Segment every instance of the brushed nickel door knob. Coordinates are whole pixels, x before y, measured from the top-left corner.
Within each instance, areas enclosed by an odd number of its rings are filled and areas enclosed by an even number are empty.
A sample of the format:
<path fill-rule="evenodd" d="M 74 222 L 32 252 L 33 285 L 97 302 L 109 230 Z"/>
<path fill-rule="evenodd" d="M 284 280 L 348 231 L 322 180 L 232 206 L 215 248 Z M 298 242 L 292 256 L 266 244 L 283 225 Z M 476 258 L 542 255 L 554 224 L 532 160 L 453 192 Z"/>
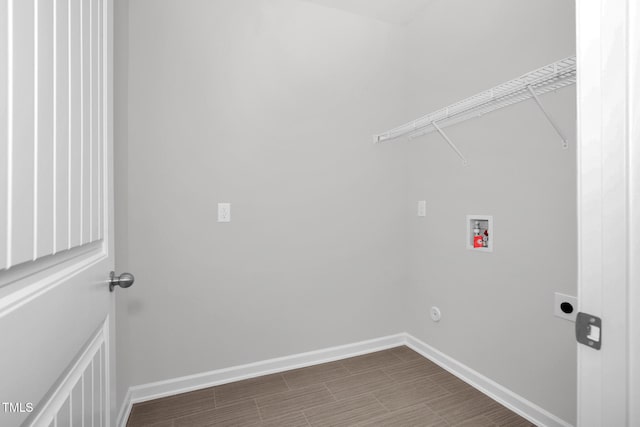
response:
<path fill-rule="evenodd" d="M 122 288 L 127 288 L 133 285 L 135 280 L 134 276 L 130 273 L 123 273 L 117 277 L 114 271 L 110 272 L 109 287 L 110 292 L 113 292 L 115 286 L 119 286 Z"/>

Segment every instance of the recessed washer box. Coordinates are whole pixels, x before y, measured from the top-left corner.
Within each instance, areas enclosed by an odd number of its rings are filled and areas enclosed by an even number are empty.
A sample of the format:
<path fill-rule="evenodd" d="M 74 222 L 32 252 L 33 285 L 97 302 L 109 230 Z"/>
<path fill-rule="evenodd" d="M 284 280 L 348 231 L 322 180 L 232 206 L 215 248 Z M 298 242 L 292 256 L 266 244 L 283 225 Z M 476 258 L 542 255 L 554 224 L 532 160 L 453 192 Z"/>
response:
<path fill-rule="evenodd" d="M 494 241 L 495 239 L 493 221 L 493 216 L 489 215 L 466 215 L 466 245 L 467 249 L 478 252 L 493 252 Z M 478 247 L 474 247 L 474 239 L 476 236 L 474 230 L 476 227 L 477 222 L 477 227 L 480 231 L 480 236 L 485 236 L 485 230 L 486 232 L 486 246 Z"/>

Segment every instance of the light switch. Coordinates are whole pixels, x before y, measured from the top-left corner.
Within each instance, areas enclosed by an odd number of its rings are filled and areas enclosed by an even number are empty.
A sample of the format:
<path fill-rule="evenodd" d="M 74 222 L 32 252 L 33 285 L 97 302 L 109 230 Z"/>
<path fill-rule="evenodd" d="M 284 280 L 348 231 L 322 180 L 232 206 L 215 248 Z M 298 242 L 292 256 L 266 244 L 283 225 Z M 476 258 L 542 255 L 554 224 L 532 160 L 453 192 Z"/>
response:
<path fill-rule="evenodd" d="M 420 200 L 422 201 L 418 201 L 418 205 L 417 214 L 419 217 L 426 217 L 426 201 L 424 200 Z"/>
<path fill-rule="evenodd" d="M 218 203 L 218 222 L 230 222 L 231 220 L 231 204 L 229 203 Z"/>

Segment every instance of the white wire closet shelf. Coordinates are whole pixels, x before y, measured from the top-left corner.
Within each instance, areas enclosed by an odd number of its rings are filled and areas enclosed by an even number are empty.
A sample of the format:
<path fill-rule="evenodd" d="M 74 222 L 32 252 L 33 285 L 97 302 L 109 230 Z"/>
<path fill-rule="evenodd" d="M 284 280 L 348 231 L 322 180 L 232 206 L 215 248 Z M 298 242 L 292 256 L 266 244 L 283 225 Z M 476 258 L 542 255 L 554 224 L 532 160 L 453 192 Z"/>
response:
<path fill-rule="evenodd" d="M 446 127 L 529 99 L 534 99 L 563 141 L 563 147 L 567 149 L 567 141 L 560 129 L 543 107 L 538 96 L 576 83 L 576 56 L 571 56 L 540 68 L 480 93 L 380 134 L 374 135 L 374 142 L 378 143 L 390 141 L 407 135 L 410 139 L 436 131 L 440 133 L 447 142 L 466 163 L 465 159 L 442 130 Z"/>

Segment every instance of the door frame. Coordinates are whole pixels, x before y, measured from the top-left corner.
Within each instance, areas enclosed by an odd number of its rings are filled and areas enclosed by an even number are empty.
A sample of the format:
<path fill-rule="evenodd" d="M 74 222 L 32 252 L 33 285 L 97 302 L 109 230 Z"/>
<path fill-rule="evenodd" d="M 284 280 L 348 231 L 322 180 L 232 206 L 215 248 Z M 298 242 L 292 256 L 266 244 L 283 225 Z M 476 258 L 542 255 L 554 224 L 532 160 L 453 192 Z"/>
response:
<path fill-rule="evenodd" d="M 640 9 L 635 0 L 578 0 L 576 4 L 578 80 L 577 100 L 578 118 L 578 295 L 580 311 L 602 317 L 602 349 L 598 351 L 582 345 L 578 346 L 577 424 L 584 427 L 608 425 L 625 426 L 640 425 L 640 407 L 631 404 L 640 400 L 640 291 L 638 287 L 640 246 L 638 242 L 640 234 L 640 153 L 636 143 L 640 137 Z"/>
<path fill-rule="evenodd" d="M 115 194 L 114 143 L 114 21 L 114 0 L 103 0 L 104 32 L 103 48 L 104 56 L 103 70 L 104 74 L 103 89 L 104 96 L 103 115 L 103 121 L 104 125 L 103 136 L 105 143 L 105 157 L 106 169 L 105 196 L 107 200 L 105 215 L 108 220 L 105 225 L 107 231 L 105 235 L 106 241 L 106 248 L 109 254 L 113 254 L 113 259 L 115 264 Z M 107 426 L 116 425 L 118 412 L 116 373 L 116 316 L 115 295 L 112 294 L 110 304 L 107 349 L 108 360 L 106 376 L 109 382 L 109 394 L 107 398 L 108 409 L 107 414 Z"/>

